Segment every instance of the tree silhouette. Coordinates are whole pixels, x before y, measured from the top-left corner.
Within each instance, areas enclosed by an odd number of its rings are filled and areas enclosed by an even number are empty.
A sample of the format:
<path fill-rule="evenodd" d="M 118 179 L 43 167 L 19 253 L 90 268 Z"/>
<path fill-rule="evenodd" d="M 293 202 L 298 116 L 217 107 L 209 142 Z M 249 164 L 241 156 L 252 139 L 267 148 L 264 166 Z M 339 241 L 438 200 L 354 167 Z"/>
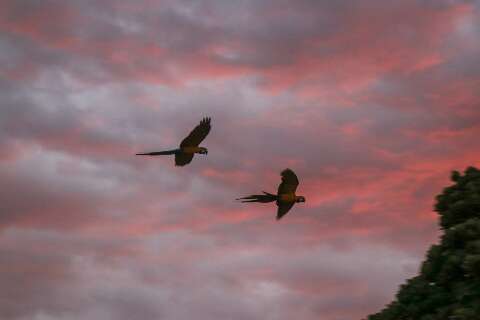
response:
<path fill-rule="evenodd" d="M 440 226 L 443 231 L 440 244 L 434 245 L 429 249 L 418 276 L 410 279 L 401 286 L 394 300 L 380 312 L 369 316 L 368 320 L 480 320 L 480 170 L 470 166 L 463 175 L 455 170 L 450 177 L 455 184 L 445 188 L 442 193 L 436 197 L 435 211 L 440 215 Z"/>

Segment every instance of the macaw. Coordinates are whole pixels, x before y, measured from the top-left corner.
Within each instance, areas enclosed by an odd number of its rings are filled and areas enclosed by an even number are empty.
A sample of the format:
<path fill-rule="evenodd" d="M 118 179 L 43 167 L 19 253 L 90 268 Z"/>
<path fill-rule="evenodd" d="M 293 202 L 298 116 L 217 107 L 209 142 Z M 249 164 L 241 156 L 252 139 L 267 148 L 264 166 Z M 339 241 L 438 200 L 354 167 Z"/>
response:
<path fill-rule="evenodd" d="M 154 152 L 140 153 L 135 154 L 138 155 L 146 156 L 167 155 L 175 155 L 175 166 L 184 166 L 190 163 L 193 158 L 195 153 L 207 155 L 208 153 L 208 149 L 204 147 L 199 147 L 200 143 L 204 140 L 209 133 L 211 129 L 211 118 L 207 117 L 202 119 L 199 125 L 196 126 L 190 133 L 180 144 L 179 148 L 172 150 Z"/>
<path fill-rule="evenodd" d="M 298 177 L 296 175 L 291 169 L 287 168 L 281 172 L 282 180 L 278 188 L 277 195 L 273 194 L 263 191 L 264 194 L 260 195 L 252 195 L 240 198 L 235 200 L 239 200 L 243 203 L 250 202 L 254 202 L 267 203 L 275 201 L 278 208 L 277 211 L 277 215 L 276 219 L 279 220 L 292 208 L 295 203 L 301 203 L 306 201 L 305 196 L 297 196 L 295 193 L 299 183 Z"/>

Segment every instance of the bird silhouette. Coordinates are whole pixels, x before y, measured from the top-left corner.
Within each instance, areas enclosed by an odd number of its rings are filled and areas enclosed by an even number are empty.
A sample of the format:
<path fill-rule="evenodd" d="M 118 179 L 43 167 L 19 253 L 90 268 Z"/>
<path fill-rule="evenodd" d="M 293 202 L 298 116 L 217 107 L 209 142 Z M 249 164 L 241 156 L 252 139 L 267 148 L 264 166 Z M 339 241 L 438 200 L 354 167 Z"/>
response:
<path fill-rule="evenodd" d="M 257 195 L 252 195 L 244 197 L 237 199 L 244 203 L 254 202 L 267 203 L 275 201 L 278 208 L 277 211 L 277 215 L 276 219 L 279 220 L 292 208 L 295 203 L 305 202 L 306 200 L 304 196 L 297 196 L 295 193 L 299 183 L 298 177 L 296 175 L 291 169 L 287 168 L 281 172 L 282 181 L 280 184 L 276 195 L 263 191 L 263 194 Z"/>
<path fill-rule="evenodd" d="M 190 163 L 193 158 L 195 153 L 204 154 L 204 155 L 208 154 L 208 149 L 204 147 L 199 147 L 200 143 L 204 140 L 209 133 L 211 129 L 211 118 L 205 117 L 190 133 L 180 144 L 179 148 L 172 150 L 154 152 L 140 153 L 135 154 L 138 155 L 146 156 L 169 155 L 175 155 L 175 166 L 184 166 Z"/>

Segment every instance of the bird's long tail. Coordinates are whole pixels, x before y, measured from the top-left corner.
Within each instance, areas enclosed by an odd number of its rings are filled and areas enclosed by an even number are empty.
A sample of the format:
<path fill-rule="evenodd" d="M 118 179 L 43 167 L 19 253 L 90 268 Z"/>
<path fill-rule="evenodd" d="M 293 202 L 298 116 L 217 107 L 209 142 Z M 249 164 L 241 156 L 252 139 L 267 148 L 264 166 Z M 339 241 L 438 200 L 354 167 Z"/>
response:
<path fill-rule="evenodd" d="M 152 152 L 142 153 L 137 153 L 136 155 L 156 156 L 157 155 L 172 155 L 177 153 L 179 151 L 177 150 L 169 150 L 167 151 Z"/>
<path fill-rule="evenodd" d="M 276 195 L 263 191 L 264 194 L 260 195 L 252 195 L 236 199 L 236 200 L 240 200 L 242 203 L 251 202 L 269 203 L 270 202 L 276 201 L 278 197 Z"/>

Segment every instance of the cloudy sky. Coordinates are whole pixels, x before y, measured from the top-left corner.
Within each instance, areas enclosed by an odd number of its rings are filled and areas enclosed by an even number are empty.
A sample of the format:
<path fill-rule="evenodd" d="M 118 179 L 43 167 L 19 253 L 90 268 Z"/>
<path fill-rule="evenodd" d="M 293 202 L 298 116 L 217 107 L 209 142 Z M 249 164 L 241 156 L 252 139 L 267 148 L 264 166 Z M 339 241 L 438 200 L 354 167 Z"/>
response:
<path fill-rule="evenodd" d="M 449 171 L 480 164 L 480 2 L 447 0 L 350 1 L 304 0 L 100 1 L 0 0 L 0 288 L 0 318 L 5 320 L 168 319 L 338 320 L 359 319 L 389 303 L 401 282 L 416 274 L 426 249 L 439 238 L 436 216 L 432 209 L 434 198 L 449 181 Z M 235 197 L 263 190 L 276 191 L 281 169 L 294 168 L 302 183 L 297 191 L 308 199 L 276 223 L 274 204 L 245 205 L 234 202 Z M 133 156 L 136 152 L 174 148 L 204 116 L 212 116 L 212 131 L 203 144 L 209 148 L 208 156 L 197 156 L 189 167 L 175 168 L 170 157 L 144 158 Z"/>

